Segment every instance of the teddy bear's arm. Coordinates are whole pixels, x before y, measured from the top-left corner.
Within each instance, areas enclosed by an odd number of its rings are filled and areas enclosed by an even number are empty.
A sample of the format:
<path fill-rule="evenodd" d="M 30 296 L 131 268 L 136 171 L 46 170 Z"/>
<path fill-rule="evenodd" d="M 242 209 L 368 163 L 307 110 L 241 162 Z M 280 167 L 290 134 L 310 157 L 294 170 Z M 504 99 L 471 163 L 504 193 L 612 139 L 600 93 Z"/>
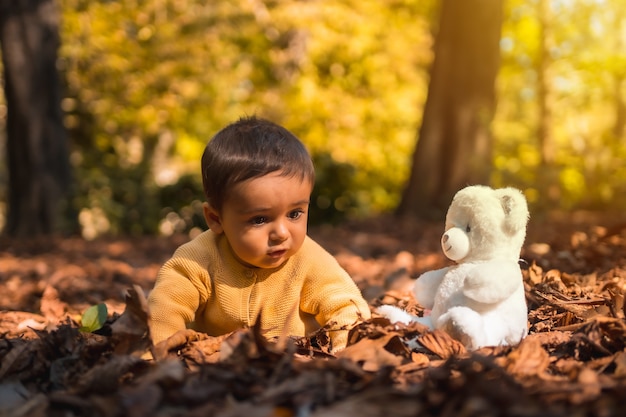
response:
<path fill-rule="evenodd" d="M 434 304 L 435 295 L 446 273 L 450 269 L 447 266 L 446 268 L 424 272 L 417 280 L 414 285 L 414 295 L 417 302 L 422 306 L 428 309 L 432 309 Z"/>
<path fill-rule="evenodd" d="M 499 262 L 495 261 L 478 265 L 469 272 L 464 282 L 463 292 L 465 296 L 480 303 L 491 304 L 499 302 L 507 298 L 521 285 L 523 285 L 521 271 L 517 263 L 503 261 Z"/>

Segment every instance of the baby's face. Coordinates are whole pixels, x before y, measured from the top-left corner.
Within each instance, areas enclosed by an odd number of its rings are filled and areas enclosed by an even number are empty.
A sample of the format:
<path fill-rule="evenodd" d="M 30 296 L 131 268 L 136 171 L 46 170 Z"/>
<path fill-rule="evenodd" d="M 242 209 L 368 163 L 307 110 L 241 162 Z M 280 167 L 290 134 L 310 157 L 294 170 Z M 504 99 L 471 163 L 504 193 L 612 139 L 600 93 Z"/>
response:
<path fill-rule="evenodd" d="M 306 235 L 310 195 L 313 185 L 307 180 L 302 180 L 298 177 L 282 177 L 278 171 L 262 177 L 251 179 L 235 185 L 224 203 L 219 217 L 220 225 L 234 252 L 241 262 L 251 267 L 270 268 L 278 267 L 301 248 Z"/>

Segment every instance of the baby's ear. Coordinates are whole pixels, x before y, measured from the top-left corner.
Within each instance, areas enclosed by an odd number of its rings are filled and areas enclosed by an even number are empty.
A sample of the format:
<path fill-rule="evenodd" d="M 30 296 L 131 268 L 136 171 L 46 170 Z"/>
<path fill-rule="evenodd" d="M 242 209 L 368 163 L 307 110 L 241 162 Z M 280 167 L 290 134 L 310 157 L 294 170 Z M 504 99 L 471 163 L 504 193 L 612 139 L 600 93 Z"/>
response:
<path fill-rule="evenodd" d="M 505 218 L 503 222 L 503 229 L 508 235 L 513 235 L 526 228 L 529 216 L 528 206 L 525 198 L 522 192 L 514 188 L 509 187 L 495 190 L 500 201 L 505 214 Z"/>
<path fill-rule="evenodd" d="M 204 217 L 208 227 L 216 234 L 220 234 L 224 231 L 221 223 L 221 219 L 219 213 L 213 206 L 206 202 L 202 204 Z"/>

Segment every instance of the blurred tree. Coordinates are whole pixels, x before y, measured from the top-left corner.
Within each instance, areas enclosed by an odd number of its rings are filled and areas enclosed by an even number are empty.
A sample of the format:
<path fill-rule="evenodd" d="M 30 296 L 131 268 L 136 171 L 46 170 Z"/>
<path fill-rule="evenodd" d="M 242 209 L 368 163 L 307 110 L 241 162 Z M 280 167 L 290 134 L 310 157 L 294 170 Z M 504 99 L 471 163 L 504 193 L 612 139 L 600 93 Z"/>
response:
<path fill-rule="evenodd" d="M 498 79 L 498 109 L 493 123 L 494 141 L 494 170 L 492 181 L 495 186 L 513 185 L 525 190 L 526 196 L 535 209 L 572 209 L 576 208 L 623 211 L 626 206 L 626 143 L 622 129 L 626 86 L 623 81 L 626 67 L 626 2 L 619 0 L 546 0 L 530 2 L 523 0 L 510 0 L 505 3 L 503 31 L 501 44 L 502 64 Z"/>
<path fill-rule="evenodd" d="M 244 114 L 256 114 L 284 124 L 308 145 L 319 171 L 311 217 L 320 222 L 381 213 L 398 207 L 402 192 L 428 205 L 440 196 L 440 210 L 449 204 L 444 192 L 478 180 L 466 179 L 448 187 L 460 166 L 469 165 L 489 171 L 491 157 L 476 152 L 467 138 L 487 129 L 492 109 L 491 86 L 479 86 L 477 72 L 495 68 L 497 28 L 480 20 L 490 2 L 446 2 L 455 10 L 468 13 L 457 23 L 458 39 L 446 34 L 453 51 L 447 55 L 431 45 L 441 16 L 440 0 L 267 1 L 263 0 L 148 0 L 114 1 L 57 0 L 63 11 L 58 67 L 65 83 L 62 105 L 75 173 L 73 206 L 78 209 L 85 237 L 106 233 L 149 233 L 197 226 L 198 172 L 197 159 L 207 141 L 219 128 Z M 503 4 L 501 59 L 497 81 L 498 108 L 492 123 L 494 168 L 488 180 L 495 186 L 513 185 L 523 189 L 530 203 L 550 208 L 542 188 L 541 122 L 549 135 L 554 182 L 561 196 L 556 205 L 566 209 L 626 205 L 625 77 L 626 3 L 622 0 L 506 0 Z M 431 195 L 410 193 L 406 185 L 423 115 L 429 119 L 420 129 L 420 146 L 440 140 L 449 151 L 421 152 L 427 160 L 412 178 L 412 184 L 424 182 Z M 433 73 L 428 111 L 421 112 L 428 94 L 428 67 Z M 540 23 L 539 4 L 549 4 L 550 18 Z M 5 122 L 5 103 L 0 101 L 0 125 Z M 542 121 L 540 105 L 542 95 L 548 111 Z M 473 101 L 468 97 L 481 90 L 486 96 Z M 4 172 L 0 172 L 0 190 L 4 196 Z M 435 49 L 439 56 L 435 67 L 431 66 Z M 461 114 L 469 115 L 463 126 Z M 545 45 L 540 44 L 545 29 Z"/>
<path fill-rule="evenodd" d="M 439 29 L 435 39 L 434 56 L 428 94 L 409 181 L 397 211 L 398 215 L 432 218 L 439 218 L 443 216 L 454 193 L 465 185 L 489 182 L 491 164 L 492 140 L 490 126 L 495 107 L 495 80 L 499 68 L 500 52 L 499 45 L 502 20 L 502 0 L 442 0 L 441 5 Z"/>
<path fill-rule="evenodd" d="M 561 198 L 561 191 L 559 185 L 559 173 L 555 161 L 555 145 L 552 132 L 553 126 L 552 116 L 551 89 L 552 85 L 549 75 L 551 60 L 552 38 L 550 32 L 552 28 L 549 22 L 553 19 L 549 1 L 542 0 L 537 2 L 538 34 L 537 44 L 538 43 L 536 63 L 536 83 L 538 111 L 537 120 L 537 135 L 540 160 L 536 173 L 538 193 L 544 197 L 540 203 L 544 208 L 553 206 L 558 203 Z"/>
<path fill-rule="evenodd" d="M 52 234 L 61 226 L 63 203 L 70 187 L 71 178 L 66 136 L 62 121 L 60 86 L 56 67 L 57 51 L 60 42 L 58 33 L 59 15 L 53 0 L 0 0 L 0 43 L 2 54 L 5 85 L 4 89 L 7 106 L 7 151 L 9 184 L 8 189 L 8 207 L 7 222 L 4 232 L 12 236 L 23 237 Z"/>
<path fill-rule="evenodd" d="M 409 170 L 406 163 L 415 145 L 414 132 L 421 116 L 415 111 L 426 99 L 427 66 L 432 60 L 429 26 L 435 0 L 351 0 L 335 2 L 236 0 L 141 0 L 121 2 L 97 2 L 85 0 L 60 0 L 63 10 L 61 61 L 68 92 L 62 103 L 72 147 L 72 159 L 76 172 L 75 206 L 79 208 L 82 230 L 92 229 L 94 233 L 152 233 L 160 230 L 166 216 L 178 222 L 170 213 L 193 202 L 159 201 L 160 189 L 178 185 L 188 190 L 185 174 L 199 179 L 198 160 L 208 139 L 224 125 L 246 114 L 256 114 L 285 125 L 304 141 L 321 168 L 333 173 L 354 173 L 340 181 L 319 171 L 313 210 L 317 210 L 316 221 L 327 221 L 395 208 Z M 187 194 L 166 192 L 170 199 Z"/>

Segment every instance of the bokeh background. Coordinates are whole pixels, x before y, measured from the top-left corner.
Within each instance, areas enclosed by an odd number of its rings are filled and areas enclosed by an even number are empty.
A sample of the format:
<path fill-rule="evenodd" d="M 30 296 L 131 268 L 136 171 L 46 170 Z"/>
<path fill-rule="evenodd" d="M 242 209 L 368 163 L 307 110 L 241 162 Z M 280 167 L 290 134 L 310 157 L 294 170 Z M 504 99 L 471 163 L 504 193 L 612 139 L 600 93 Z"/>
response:
<path fill-rule="evenodd" d="M 153 234 L 194 233 L 205 227 L 201 215 L 202 190 L 198 163 L 205 144 L 220 128 L 242 116 L 256 114 L 284 125 L 304 141 L 313 157 L 319 175 L 311 206 L 311 223 L 331 223 L 395 212 L 409 177 L 426 104 L 442 0 L 209 0 L 123 0 L 119 1 L 57 0 L 59 43 L 57 66 L 62 91 L 60 100 L 72 173 L 71 194 L 64 206 L 64 214 L 78 221 L 78 232 L 89 239 L 105 234 Z M 489 126 L 493 139 L 488 183 L 493 186 L 516 186 L 524 191 L 534 212 L 554 210 L 599 210 L 624 213 L 626 207 L 626 3 L 622 0 L 506 0 L 502 2 L 499 68 L 495 82 L 496 108 Z M 6 226 L 9 189 L 6 144 L 7 101 L 0 94 L 0 227 Z M 471 52 L 481 61 L 481 48 Z"/>

